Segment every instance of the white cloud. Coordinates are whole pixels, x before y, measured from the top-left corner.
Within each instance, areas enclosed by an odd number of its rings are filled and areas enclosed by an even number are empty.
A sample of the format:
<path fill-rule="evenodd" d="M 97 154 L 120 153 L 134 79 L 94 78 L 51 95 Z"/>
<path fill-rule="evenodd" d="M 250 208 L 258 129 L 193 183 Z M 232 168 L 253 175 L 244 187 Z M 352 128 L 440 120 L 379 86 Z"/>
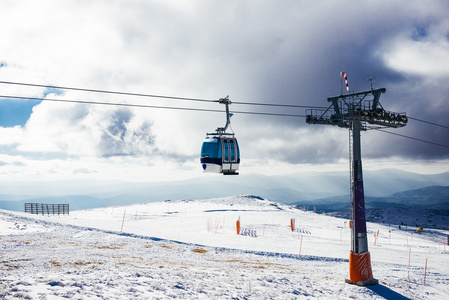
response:
<path fill-rule="evenodd" d="M 392 3 L 386 1 L 357 4 L 351 0 L 343 3 L 288 1 L 281 2 L 237 1 L 222 3 L 206 1 L 185 2 L 139 1 L 126 3 L 63 1 L 15 1 L 0 5 L 0 25 L 3 29 L 0 58 L 8 66 L 0 68 L 0 80 L 50 84 L 209 99 L 216 99 L 230 95 L 232 101 L 286 103 L 325 106 L 327 97 L 340 90 L 339 71 L 350 72 L 350 85 L 358 88 L 367 83 L 365 79 L 374 68 L 382 75 L 391 76 L 391 70 L 408 75 L 433 76 L 440 79 L 449 75 L 447 61 L 449 51 L 444 3 L 423 6 L 419 1 Z M 23 166 L 14 166 L 16 171 L 32 174 L 25 166 L 40 174 L 58 172 L 67 176 L 117 176 L 128 172 L 134 178 L 157 178 L 200 173 L 199 152 L 205 134 L 224 124 L 224 114 L 99 106 L 43 102 L 35 108 L 25 128 L 0 128 L 2 149 L 13 155 L 20 155 Z M 248 116 L 235 114 L 232 123 L 242 149 L 242 168 L 246 160 L 253 171 L 261 165 L 283 166 L 279 169 L 295 168 L 299 165 L 339 163 L 347 157 L 347 135 L 344 130 L 306 125 L 304 119 Z M 224 110 L 223 105 L 195 103 L 66 91 L 64 95 L 47 97 L 69 99 L 217 109 Z M 1 94 L 42 96 L 44 89 L 0 84 Z M 411 34 L 418 23 L 428 25 L 428 37 L 414 41 Z M 233 110 L 275 111 L 234 105 Z M 441 110 L 445 98 L 440 96 L 436 106 L 435 113 Z M 366 153 L 376 157 L 376 147 L 384 142 L 372 146 Z M 396 104 L 399 108 L 406 100 L 398 98 Z M 303 110 L 280 111 L 304 114 Z M 384 157 L 392 155 L 390 150 L 382 152 Z M 413 85 L 407 82 L 401 88 Z"/>
<path fill-rule="evenodd" d="M 444 77 L 449 77 L 449 40 L 446 38 L 435 41 L 426 40 L 422 41 L 417 41 L 401 38 L 396 40 L 387 53 L 384 54 L 384 58 L 386 65 L 396 71 L 407 74 L 433 78 Z"/>
<path fill-rule="evenodd" d="M 383 53 L 381 54 L 386 65 L 390 68 L 405 75 L 414 75 L 434 79 L 449 76 L 449 22 L 447 18 L 448 6 L 437 2 L 431 2 L 429 6 L 425 5 L 419 11 L 415 10 L 417 14 L 412 17 L 402 16 L 402 26 L 393 34 L 388 38 L 384 40 L 383 46 L 379 48 Z"/>
<path fill-rule="evenodd" d="M 12 146 L 18 144 L 22 141 L 23 137 L 23 129 L 19 126 L 14 126 L 16 127 L 8 128 L 0 127 L 0 134 L 1 138 L 0 141 L 0 145 L 5 145 Z"/>

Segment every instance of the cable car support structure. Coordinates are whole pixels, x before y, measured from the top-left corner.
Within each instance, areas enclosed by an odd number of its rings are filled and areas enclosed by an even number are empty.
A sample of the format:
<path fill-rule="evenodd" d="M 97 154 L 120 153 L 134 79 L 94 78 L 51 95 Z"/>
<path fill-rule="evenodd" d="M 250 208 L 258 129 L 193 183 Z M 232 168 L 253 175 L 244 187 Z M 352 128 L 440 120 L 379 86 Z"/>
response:
<path fill-rule="evenodd" d="M 365 131 L 372 128 L 397 128 L 404 127 L 407 123 L 407 117 L 405 113 L 398 113 L 385 110 L 379 102 L 380 95 L 386 92 L 386 88 L 376 89 L 369 89 L 371 90 L 332 97 L 327 99 L 331 104 L 326 110 L 314 109 L 306 110 L 306 121 L 308 124 L 331 125 L 349 129 L 349 142 L 350 178 L 351 186 L 350 190 L 351 210 L 351 250 L 349 260 L 349 279 L 344 280 L 348 283 L 364 286 L 378 284 L 378 280 L 373 277 L 370 254 L 368 250 L 365 205 L 362 170 L 361 147 L 361 131 Z"/>

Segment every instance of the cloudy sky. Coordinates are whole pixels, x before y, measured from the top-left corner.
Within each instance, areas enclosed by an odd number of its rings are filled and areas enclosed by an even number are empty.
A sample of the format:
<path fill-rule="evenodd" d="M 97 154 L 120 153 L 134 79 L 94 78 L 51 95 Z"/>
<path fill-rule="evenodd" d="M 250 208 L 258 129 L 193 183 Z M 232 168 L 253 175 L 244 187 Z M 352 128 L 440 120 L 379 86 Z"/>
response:
<path fill-rule="evenodd" d="M 0 81 L 107 90 L 215 100 L 229 95 L 231 101 L 319 106 L 328 106 L 327 98 L 341 93 L 341 71 L 347 72 L 351 92 L 370 89 L 368 78 L 375 77 L 374 88 L 387 88 L 380 100 L 386 110 L 406 112 L 408 116 L 446 126 L 442 127 L 411 119 L 405 127 L 390 132 L 449 146 L 449 3 L 445 1 L 111 1 L 43 1 L 1 1 L 0 6 Z M 126 96 L 6 84 L 0 85 L 0 171 L 0 180 L 75 179 L 112 179 L 136 181 L 159 181 L 203 176 L 199 160 L 201 144 L 206 134 L 225 124 L 225 113 L 110 106 L 14 99 L 10 96 L 198 108 L 224 111 L 222 104 Z M 232 118 L 232 128 L 238 138 L 241 150 L 241 173 L 273 174 L 300 171 L 332 171 L 348 169 L 348 130 L 329 126 L 307 125 L 304 118 L 241 114 L 236 112 Z M 420 173 L 436 173 L 449 171 L 449 148 L 375 131 L 362 132 L 362 155 L 365 168 L 374 169 L 395 167 Z M 231 104 L 231 110 L 305 115 L 305 108 L 286 108 L 241 105 Z"/>

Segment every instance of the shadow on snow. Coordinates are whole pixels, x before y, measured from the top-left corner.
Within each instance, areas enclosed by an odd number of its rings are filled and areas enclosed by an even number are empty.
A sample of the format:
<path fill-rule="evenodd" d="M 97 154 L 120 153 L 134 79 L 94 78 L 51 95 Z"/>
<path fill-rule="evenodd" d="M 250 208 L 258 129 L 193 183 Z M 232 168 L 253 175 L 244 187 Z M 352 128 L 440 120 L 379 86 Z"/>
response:
<path fill-rule="evenodd" d="M 388 300 L 410 300 L 410 298 L 408 298 L 398 293 L 383 285 L 379 284 L 375 285 L 366 287 L 376 294 Z"/>

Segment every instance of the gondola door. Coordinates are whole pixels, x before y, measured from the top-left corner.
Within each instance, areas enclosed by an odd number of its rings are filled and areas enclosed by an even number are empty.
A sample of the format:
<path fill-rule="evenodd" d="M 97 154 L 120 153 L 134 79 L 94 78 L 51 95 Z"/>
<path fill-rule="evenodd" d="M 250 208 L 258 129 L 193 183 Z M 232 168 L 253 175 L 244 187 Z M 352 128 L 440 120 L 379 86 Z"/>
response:
<path fill-rule="evenodd" d="M 238 147 L 236 143 L 236 139 L 234 138 L 228 138 L 224 137 L 226 138 L 222 138 L 221 142 L 222 146 L 222 170 L 223 174 L 239 174 L 235 172 L 239 169 L 238 154 Z"/>

